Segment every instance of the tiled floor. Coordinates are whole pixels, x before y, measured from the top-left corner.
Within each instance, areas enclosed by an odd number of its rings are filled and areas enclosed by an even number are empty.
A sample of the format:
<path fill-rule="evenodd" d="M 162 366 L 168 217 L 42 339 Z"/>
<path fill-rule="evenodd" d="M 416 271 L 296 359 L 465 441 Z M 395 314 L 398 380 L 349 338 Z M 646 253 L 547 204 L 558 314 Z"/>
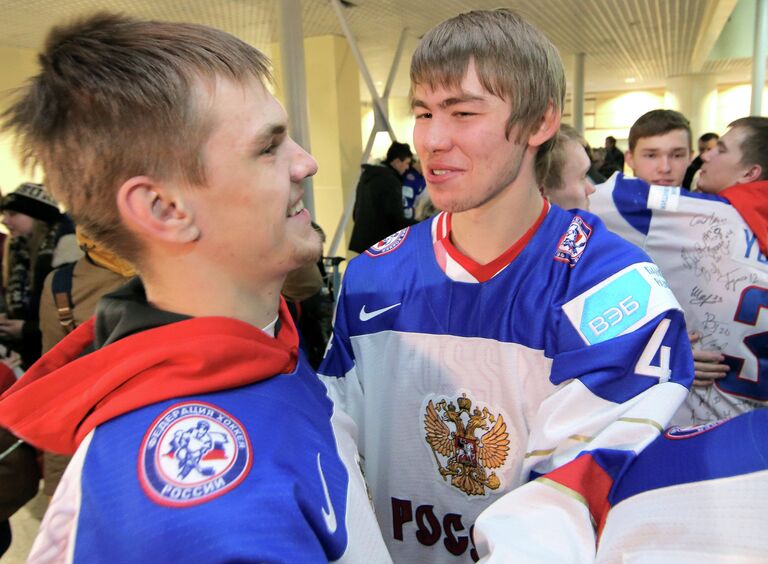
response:
<path fill-rule="evenodd" d="M 48 500 L 40 491 L 37 496 L 10 518 L 13 537 L 11 546 L 7 552 L 0 558 L 0 563 L 5 564 L 24 564 L 35 537 L 41 520 L 47 506 Z"/>

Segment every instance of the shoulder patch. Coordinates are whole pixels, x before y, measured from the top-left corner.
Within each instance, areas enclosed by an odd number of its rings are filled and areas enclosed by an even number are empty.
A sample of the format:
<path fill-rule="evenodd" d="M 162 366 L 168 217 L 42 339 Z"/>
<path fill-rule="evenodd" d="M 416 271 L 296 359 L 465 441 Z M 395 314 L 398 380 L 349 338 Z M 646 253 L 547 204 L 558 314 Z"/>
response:
<path fill-rule="evenodd" d="M 158 504 L 173 507 L 182 507 L 203 503 L 221 495 L 237 486 L 247 475 L 252 465 L 252 449 L 243 425 L 229 414 L 213 405 L 202 402 L 184 402 L 169 407 L 153 422 L 143 439 L 139 455 L 139 475 L 141 485 L 147 495 Z"/>
<path fill-rule="evenodd" d="M 569 226 L 559 243 L 554 258 L 555 260 L 568 263 L 571 268 L 577 263 L 584 251 L 590 236 L 592 232 L 592 228 L 579 216 L 575 216 Z"/>
<path fill-rule="evenodd" d="M 587 344 L 593 345 L 633 331 L 665 311 L 673 309 L 682 309 L 655 263 L 644 262 L 628 266 L 563 305 L 563 310 L 573 326 Z"/>
<path fill-rule="evenodd" d="M 411 227 L 407 227 L 389 236 L 375 244 L 365 251 L 365 254 L 375 258 L 392 252 L 398 248 L 405 240 Z"/>

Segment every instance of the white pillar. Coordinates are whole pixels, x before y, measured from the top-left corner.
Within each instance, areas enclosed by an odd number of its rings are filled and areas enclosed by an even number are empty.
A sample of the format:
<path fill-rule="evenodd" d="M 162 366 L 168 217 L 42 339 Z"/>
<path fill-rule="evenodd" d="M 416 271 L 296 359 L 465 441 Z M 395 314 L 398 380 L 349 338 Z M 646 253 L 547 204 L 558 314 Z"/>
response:
<path fill-rule="evenodd" d="M 300 0 L 283 0 L 279 2 L 280 8 L 280 40 L 282 68 L 283 87 L 289 119 L 290 135 L 301 147 L 310 153 L 309 123 L 307 105 L 305 63 L 301 5 Z M 315 218 L 315 210 L 312 177 L 303 181 L 304 195 L 303 201 L 311 216 Z"/>
<path fill-rule="evenodd" d="M 665 108 L 677 110 L 686 116 L 690 122 L 692 133 L 692 143 L 694 150 L 696 140 L 704 133 L 711 131 L 717 131 L 717 86 L 716 75 L 702 74 L 700 75 L 684 75 L 667 78 L 666 87 L 664 104 Z"/>
<path fill-rule="evenodd" d="M 584 133 L 584 99 L 585 57 L 585 53 L 576 53 L 575 58 L 572 100 L 572 106 L 573 126 L 582 136 Z"/>
<path fill-rule="evenodd" d="M 762 98 L 765 80 L 766 50 L 768 42 L 768 0 L 757 0 L 756 11 L 755 32 L 753 52 L 752 71 L 752 85 L 750 115 L 755 116 L 761 115 Z"/>
<path fill-rule="evenodd" d="M 386 128 L 392 140 L 396 142 L 396 137 L 388 119 L 388 111 L 377 91 L 361 53 L 358 47 L 356 39 L 353 35 L 344 15 L 342 6 L 339 0 L 331 0 L 331 4 L 336 14 L 353 55 L 358 65 L 359 70 L 364 81 L 367 86 L 373 102 L 374 112 L 376 122 Z"/>

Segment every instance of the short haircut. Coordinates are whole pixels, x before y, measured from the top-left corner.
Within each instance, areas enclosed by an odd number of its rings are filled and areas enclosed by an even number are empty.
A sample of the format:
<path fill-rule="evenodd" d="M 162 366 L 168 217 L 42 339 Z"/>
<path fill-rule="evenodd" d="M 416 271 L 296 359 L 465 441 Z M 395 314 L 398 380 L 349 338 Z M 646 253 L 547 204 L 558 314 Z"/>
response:
<path fill-rule="evenodd" d="M 474 61 L 479 81 L 488 92 L 509 102 L 511 111 L 506 128 L 508 138 L 513 128 L 518 127 L 517 142 L 536 131 L 550 103 L 558 113 L 562 110 L 565 90 L 565 78 L 561 60 L 556 47 L 538 30 L 509 9 L 498 9 L 491 11 L 474 11 L 458 15 L 437 25 L 423 37 L 413 56 L 410 71 L 412 95 L 414 85 L 425 85 L 432 89 L 439 87 L 459 88 L 471 61 Z"/>
<path fill-rule="evenodd" d="M 561 124 L 558 132 L 554 138 L 554 142 L 551 150 L 547 153 L 537 153 L 535 163 L 535 169 L 537 184 L 541 187 L 553 190 L 564 188 L 562 174 L 567 160 L 566 153 L 566 147 L 568 142 L 575 142 L 585 148 L 586 153 L 586 142 L 582 135 L 574 128 L 566 124 Z"/>
<path fill-rule="evenodd" d="M 709 133 L 705 133 L 699 137 L 698 141 L 701 142 L 706 142 L 711 140 L 715 140 L 719 139 L 719 135 L 717 133 L 711 132 L 707 132 Z"/>
<path fill-rule="evenodd" d="M 652 110 L 642 115 L 632 126 L 629 133 L 629 152 L 634 151 L 638 140 L 642 138 L 663 135 L 672 131 L 681 129 L 686 131 L 688 139 L 688 148 L 691 149 L 692 134 L 689 121 L 683 114 L 674 110 L 659 109 Z"/>
<path fill-rule="evenodd" d="M 386 155 L 385 163 L 389 164 L 390 163 L 397 159 L 404 160 L 407 158 L 412 158 L 413 154 L 410 148 L 409 144 L 394 141 L 389 148 Z"/>
<path fill-rule="evenodd" d="M 760 180 L 764 180 L 768 179 L 768 151 L 765 150 L 768 145 L 768 118 L 755 116 L 751 116 L 735 120 L 729 124 L 728 128 L 742 128 L 747 131 L 747 135 L 742 142 L 740 148 L 742 155 L 741 163 L 747 166 L 758 165 L 762 168 Z"/>
<path fill-rule="evenodd" d="M 121 222 L 116 202 L 116 191 L 128 178 L 143 174 L 158 179 L 181 178 L 196 186 L 205 186 L 205 165 L 201 149 L 212 128 L 203 92 L 212 90 L 217 76 L 241 83 L 251 80 L 270 81 L 269 61 L 261 52 L 227 33 L 200 25 L 140 20 L 102 12 L 68 25 L 56 27 L 49 33 L 43 52 L 39 55 L 40 73 L 29 81 L 3 116 L 3 129 L 15 131 L 24 165 L 42 165 L 46 176 L 46 185 L 82 228 L 97 241 L 129 261 L 137 262 L 141 253 L 139 242 Z"/>

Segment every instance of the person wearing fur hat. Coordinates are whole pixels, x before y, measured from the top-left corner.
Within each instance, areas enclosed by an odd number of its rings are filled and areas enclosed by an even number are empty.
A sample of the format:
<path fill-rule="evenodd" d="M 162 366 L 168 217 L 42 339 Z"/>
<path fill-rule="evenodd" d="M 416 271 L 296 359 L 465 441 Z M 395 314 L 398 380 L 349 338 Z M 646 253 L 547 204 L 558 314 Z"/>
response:
<path fill-rule="evenodd" d="M 58 204 L 48 193 L 43 185 L 25 182 L 3 198 L 0 206 L 2 221 L 11 236 L 7 239 L 3 272 L 3 285 L 5 289 L 5 316 L 0 317 L 0 340 L 21 354 L 24 368 L 29 366 L 41 355 L 41 337 L 38 321 L 39 301 L 45 277 L 52 268 L 65 262 L 76 260 L 82 255 L 77 245 L 71 220 L 59 211 Z"/>

